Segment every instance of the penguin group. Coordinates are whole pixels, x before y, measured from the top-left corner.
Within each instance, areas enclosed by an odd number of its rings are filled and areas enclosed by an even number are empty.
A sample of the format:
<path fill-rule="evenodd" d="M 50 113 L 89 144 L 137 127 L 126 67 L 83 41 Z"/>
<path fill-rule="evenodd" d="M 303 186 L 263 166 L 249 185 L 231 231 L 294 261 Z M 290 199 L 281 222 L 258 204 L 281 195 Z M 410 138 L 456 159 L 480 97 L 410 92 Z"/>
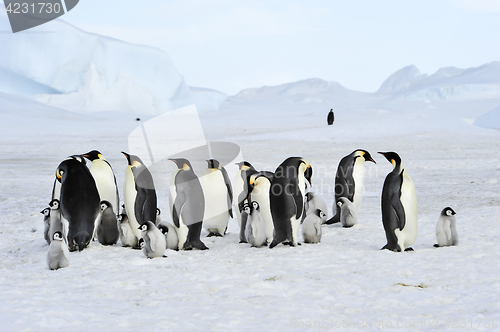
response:
<path fill-rule="evenodd" d="M 125 178 L 122 203 L 120 212 L 120 198 L 114 171 L 110 164 L 99 151 L 94 150 L 81 155 L 73 155 L 62 161 L 56 169 L 51 200 L 48 207 L 41 211 L 44 217 L 44 237 L 49 247 L 47 262 L 50 270 L 69 266 L 69 252 L 84 250 L 95 239 L 102 245 L 116 245 L 119 240 L 122 246 L 141 250 L 147 258 L 166 257 L 165 250 L 208 250 L 201 238 L 202 228 L 211 236 L 222 237 L 226 235 L 229 220 L 235 217 L 239 227 L 239 242 L 258 248 L 267 246 L 273 248 L 281 244 L 292 246 L 300 245 L 299 233 L 304 243 L 320 243 L 322 236 L 322 226 L 339 223 L 347 229 L 356 225 L 364 191 L 364 161 L 376 162 L 367 150 L 358 149 L 341 159 L 336 172 L 333 209 L 333 217 L 327 218 L 327 205 L 323 198 L 312 190 L 313 167 L 303 157 L 288 157 L 273 171 L 258 171 L 247 161 L 235 163 L 238 169 L 233 186 L 223 165 L 217 159 L 208 159 L 206 168 L 199 178 L 188 159 L 182 158 L 170 158 L 178 169 L 172 174 L 169 192 L 170 222 L 161 217 L 153 176 L 139 156 L 122 152 L 126 159 Z M 394 152 L 380 152 L 394 167 L 384 180 L 381 198 L 382 222 L 388 243 L 381 248 L 393 251 L 411 251 L 417 236 L 417 198 L 414 184 L 406 171 L 398 154 Z M 447 207 L 442 211 L 436 227 L 437 247 L 457 245 L 458 241 L 454 209 Z M 89 168 L 86 159 L 91 162 Z"/>

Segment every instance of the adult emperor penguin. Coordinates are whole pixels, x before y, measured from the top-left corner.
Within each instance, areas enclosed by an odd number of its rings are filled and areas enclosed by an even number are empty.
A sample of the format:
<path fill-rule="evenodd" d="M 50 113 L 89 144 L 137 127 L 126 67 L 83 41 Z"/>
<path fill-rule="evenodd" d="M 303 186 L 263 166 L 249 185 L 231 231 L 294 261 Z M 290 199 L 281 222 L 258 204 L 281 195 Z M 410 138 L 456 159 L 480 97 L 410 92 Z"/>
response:
<path fill-rule="evenodd" d="M 306 179 L 311 183 L 310 179 L 312 174 L 312 170 L 311 166 L 305 159 L 298 157 L 288 157 L 276 170 L 271 184 L 270 193 L 270 202 L 275 232 L 273 240 L 270 246 L 272 248 L 283 242 L 295 247 L 298 243 L 297 235 L 304 207 L 305 183 Z"/>
<path fill-rule="evenodd" d="M 302 233 L 303 239 L 305 243 L 320 243 L 322 235 L 321 225 L 325 217 L 325 213 L 318 209 L 316 209 L 306 217 L 303 223 L 302 228 Z"/>
<path fill-rule="evenodd" d="M 241 162 L 235 163 L 239 169 L 235 177 L 234 186 L 233 185 L 234 190 L 233 191 L 236 198 L 235 200 L 237 223 L 241 230 L 241 212 L 243 209 L 243 205 L 248 202 L 248 179 L 252 174 L 258 172 L 250 163 L 246 161 Z"/>
<path fill-rule="evenodd" d="M 93 238 L 96 220 L 99 216 L 99 211 L 100 205 L 99 194 L 94 179 L 89 170 L 83 163 L 75 159 L 68 159 L 60 163 L 57 169 L 56 174 L 57 180 L 61 182 L 61 188 L 60 203 L 62 215 L 69 223 L 68 240 L 69 251 L 73 251 L 77 249 L 81 251 L 87 246 Z"/>
<path fill-rule="evenodd" d="M 273 220 L 271 212 L 270 203 L 270 189 L 274 174 L 268 171 L 260 171 L 262 172 L 257 172 L 251 175 L 249 181 L 249 201 L 253 202 L 257 202 L 259 206 L 259 211 L 264 223 L 266 238 L 269 244 L 273 240 L 274 228 Z"/>
<path fill-rule="evenodd" d="M 125 173 L 124 196 L 125 207 L 131 228 L 138 239 L 142 238 L 139 228 L 146 221 L 156 222 L 157 206 L 157 198 L 152 175 L 142 161 L 138 156 L 122 152 L 127 159 L 128 163 Z"/>
<path fill-rule="evenodd" d="M 412 251 L 411 245 L 415 242 L 417 235 L 417 223 L 418 219 L 416 191 L 412 180 L 407 174 L 402 164 L 400 156 L 394 152 L 379 152 L 393 165 L 394 169 L 387 176 L 384 182 L 382 194 L 382 220 L 386 235 L 387 243 L 382 249 L 386 249 L 394 251 Z"/>
<path fill-rule="evenodd" d="M 251 202 L 250 204 L 251 210 L 248 216 L 246 224 L 245 235 L 248 242 L 252 247 L 256 247 L 267 246 L 267 237 L 265 231 L 264 221 L 261 216 L 258 202 Z"/>
<path fill-rule="evenodd" d="M 354 151 L 350 154 L 342 158 L 338 166 L 335 178 L 335 199 L 332 210 L 333 214 L 333 217 L 326 221 L 325 224 L 331 224 L 340 222 L 340 207 L 336 204 L 340 197 L 345 197 L 353 203 L 358 213 L 361 205 L 364 189 L 364 162 L 369 161 L 376 163 L 372 158 L 368 151 L 360 149 Z"/>
<path fill-rule="evenodd" d="M 181 158 L 170 159 L 176 164 L 178 168 L 171 178 L 169 201 L 172 217 L 177 233 L 179 241 L 179 249 L 184 250 L 189 250 L 193 248 L 204 250 L 208 249 L 204 243 L 200 239 L 202 224 L 204 218 L 205 200 L 203 191 L 199 180 L 194 172 L 190 163 L 187 159 Z"/>
<path fill-rule="evenodd" d="M 119 197 L 118 188 L 116 182 L 116 178 L 112 168 L 109 163 L 100 152 L 96 150 L 93 150 L 83 155 L 85 157 L 91 161 L 90 171 L 94 178 L 100 197 L 100 201 L 106 201 L 110 203 L 112 211 L 115 216 L 119 213 Z"/>
<path fill-rule="evenodd" d="M 455 211 L 451 207 L 447 207 L 442 210 L 436 226 L 436 235 L 438 243 L 433 246 L 437 247 L 450 246 L 454 246 L 458 244 L 458 236 L 456 228 L 456 224 Z"/>
<path fill-rule="evenodd" d="M 348 228 L 352 227 L 353 226 L 357 223 L 357 218 L 358 218 L 356 209 L 355 209 L 354 205 L 351 201 L 344 197 L 340 197 L 337 203 L 337 204 L 340 208 L 341 211 L 340 216 L 340 220 L 343 227 Z"/>
<path fill-rule="evenodd" d="M 333 110 L 332 108 L 328 114 L 327 119 L 328 125 L 333 125 L 334 121 L 334 115 Z"/>
<path fill-rule="evenodd" d="M 117 217 L 114 212 L 111 203 L 103 199 L 100 206 L 101 214 L 101 220 L 98 226 L 97 231 L 97 235 L 99 243 L 106 245 L 112 245 L 116 244 L 119 238 L 120 234 L 118 227 L 117 221 Z"/>
<path fill-rule="evenodd" d="M 168 222 L 164 221 L 158 225 L 158 229 L 164 234 L 166 241 L 166 247 L 169 249 L 177 251 L 178 249 L 178 243 L 179 243 L 178 239 L 177 232 L 174 226 Z"/>
<path fill-rule="evenodd" d="M 143 252 L 147 258 L 164 257 L 164 253 L 166 249 L 166 242 L 165 237 L 161 231 L 157 228 L 153 222 L 149 221 L 145 221 L 139 228 L 141 231 L 141 236 L 144 241 Z"/>
<path fill-rule="evenodd" d="M 52 240 L 47 254 L 47 263 L 50 270 L 55 270 L 69 266 L 69 253 L 68 246 L 61 232 L 58 231 L 53 234 Z"/>
<path fill-rule="evenodd" d="M 119 215 L 118 214 L 117 220 L 118 219 L 120 235 L 120 240 L 122 244 L 123 247 L 127 247 L 138 248 L 138 239 L 132 230 L 127 214 L 123 213 Z"/>
<path fill-rule="evenodd" d="M 200 180 L 202 186 L 205 199 L 205 209 L 204 214 L 203 227 L 208 233 L 208 237 L 215 236 L 224 236 L 230 217 L 233 218 L 232 205 L 233 194 L 230 181 L 226 170 L 217 160 L 213 159 L 207 160 L 208 166 Z"/>
<path fill-rule="evenodd" d="M 322 223 L 325 223 L 327 220 L 327 205 L 323 198 L 318 194 L 313 192 L 307 192 L 305 195 L 305 212 L 302 219 L 301 224 L 309 214 L 314 213 L 316 209 L 320 209 L 323 213 L 322 216 L 323 220 Z"/>

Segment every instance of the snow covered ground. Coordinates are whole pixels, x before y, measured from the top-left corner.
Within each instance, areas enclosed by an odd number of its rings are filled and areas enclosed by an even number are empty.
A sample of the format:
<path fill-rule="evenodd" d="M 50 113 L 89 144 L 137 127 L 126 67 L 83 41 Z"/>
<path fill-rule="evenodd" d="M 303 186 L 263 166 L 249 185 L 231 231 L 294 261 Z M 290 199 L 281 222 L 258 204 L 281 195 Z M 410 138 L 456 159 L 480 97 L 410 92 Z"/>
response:
<path fill-rule="evenodd" d="M 366 165 L 366 191 L 357 225 L 350 229 L 324 225 L 321 244 L 257 249 L 238 243 L 238 228 L 235 220 L 230 220 L 228 234 L 223 238 L 202 238 L 211 250 L 184 252 L 167 251 L 167 258 L 148 260 L 141 252 L 116 245 L 108 247 L 93 242 L 85 251 L 70 253 L 70 267 L 51 272 L 46 265 L 47 244 L 43 238 L 43 217 L 39 212 L 49 203 L 55 168 L 66 156 L 98 149 L 113 164 L 120 190 L 123 186 L 126 161 L 119 151 L 128 151 L 128 136 L 138 124 L 135 115 L 117 112 L 80 114 L 54 109 L 25 98 L 0 94 L 0 163 L 2 171 L 0 247 L 0 288 L 1 300 L 0 322 L 3 331 L 85 331 L 94 330 L 117 331 L 297 331 L 330 330 L 360 331 L 402 327 L 411 330 L 492 330 L 500 324 L 500 253 L 495 249 L 500 240 L 500 131 L 472 126 L 474 119 L 499 105 L 498 100 L 424 103 L 370 97 L 359 104 L 347 104 L 336 111 L 336 123 L 326 127 L 326 114 L 336 105 L 326 101 L 303 103 L 286 100 L 228 100 L 219 111 L 201 113 L 201 121 L 207 140 L 232 142 L 240 145 L 243 158 L 261 170 L 273 170 L 288 156 L 304 156 L 314 167 L 313 185 L 331 207 L 335 171 L 340 158 L 358 148 L 367 149 L 378 163 Z M 386 243 L 380 213 L 380 196 L 384 179 L 393 167 L 376 151 L 397 151 L 416 186 L 419 206 L 419 234 L 412 253 L 396 253 L 378 250 Z M 457 213 L 457 225 L 460 242 L 456 247 L 434 248 L 436 222 L 444 206 L 452 206 Z M 155 174 L 163 218 L 168 220 L 167 179 Z M 228 170 L 236 171 L 236 165 L 227 165 Z"/>

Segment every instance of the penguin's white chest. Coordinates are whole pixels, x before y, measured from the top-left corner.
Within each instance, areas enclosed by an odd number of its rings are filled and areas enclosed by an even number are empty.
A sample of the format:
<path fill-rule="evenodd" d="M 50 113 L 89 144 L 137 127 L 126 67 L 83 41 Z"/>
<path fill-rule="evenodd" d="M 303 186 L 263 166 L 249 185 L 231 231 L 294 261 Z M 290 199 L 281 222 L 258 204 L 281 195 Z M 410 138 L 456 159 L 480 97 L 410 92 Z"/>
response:
<path fill-rule="evenodd" d="M 237 221 L 238 225 L 241 229 L 241 214 L 239 209 L 238 204 L 239 195 L 243 192 L 244 188 L 244 184 L 243 180 L 241 176 L 242 171 L 241 170 L 237 172 L 235 179 L 233 183 L 233 192 L 234 198 L 233 196 L 234 206 L 234 210 L 236 213 Z"/>
<path fill-rule="evenodd" d="M 405 226 L 398 236 L 398 243 L 402 250 L 411 246 L 415 242 L 417 235 L 418 221 L 417 200 L 415 188 L 413 182 L 410 177 L 406 173 L 406 171 L 403 171 L 403 182 L 401 188 L 401 195 L 400 199 L 402 204 L 404 208 L 406 221 Z"/>
<path fill-rule="evenodd" d="M 353 172 L 352 174 L 355 186 L 355 190 L 353 198 L 353 203 L 357 213 L 359 212 L 365 188 L 364 185 L 364 162 L 361 157 L 357 157 L 353 167 Z"/>
<path fill-rule="evenodd" d="M 200 179 L 205 199 L 205 205 L 203 227 L 210 232 L 216 230 L 219 234 L 223 235 L 229 220 L 228 205 L 228 191 L 222 172 L 219 170 L 207 169 L 204 174 Z"/>
<path fill-rule="evenodd" d="M 133 232 L 137 239 L 141 239 L 141 231 L 138 229 L 139 225 L 135 215 L 135 204 L 137 193 L 135 186 L 135 180 L 130 166 L 128 166 L 125 172 L 124 195 L 124 199 L 125 207 L 129 220 L 130 225 Z"/>
<path fill-rule="evenodd" d="M 306 169 L 306 168 L 302 163 L 298 171 L 298 187 L 300 191 L 301 197 L 302 195 L 302 201 L 304 204 L 305 199 L 306 187 L 304 173 Z M 298 232 L 302 215 L 294 215 L 296 216 L 292 216 L 290 222 L 291 222 L 292 234 L 292 241 L 293 245 L 297 245 L 298 241 Z M 302 209 L 302 213 L 304 213 L 304 205 L 303 203 Z M 297 209 L 299 208 L 298 206 Z"/>
<path fill-rule="evenodd" d="M 177 211 L 179 220 L 179 228 L 174 223 L 173 228 L 174 226 L 176 231 L 178 242 L 178 249 L 182 250 L 184 249 L 184 245 L 187 239 L 189 231 L 188 227 L 183 223 L 182 216 L 182 211 Z M 171 215 L 173 212 L 173 206 L 177 195 L 176 191 L 175 180 L 177 175 L 180 170 L 178 169 L 174 174 L 171 179 L 171 183 L 169 187 L 169 204 Z"/>
<path fill-rule="evenodd" d="M 90 171 L 96 183 L 97 188 L 100 196 L 100 200 L 107 200 L 112 206 L 114 213 L 118 214 L 119 211 L 117 191 L 114 174 L 112 170 L 106 162 L 102 160 L 94 160 L 91 165 Z"/>

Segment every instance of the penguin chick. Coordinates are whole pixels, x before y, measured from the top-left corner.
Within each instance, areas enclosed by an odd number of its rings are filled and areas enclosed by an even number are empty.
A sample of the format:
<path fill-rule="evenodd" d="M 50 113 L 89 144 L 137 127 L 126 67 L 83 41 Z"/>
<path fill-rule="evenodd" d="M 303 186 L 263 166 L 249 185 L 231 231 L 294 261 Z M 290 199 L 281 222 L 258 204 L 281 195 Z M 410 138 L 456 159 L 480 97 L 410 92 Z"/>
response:
<path fill-rule="evenodd" d="M 118 231 L 117 217 L 114 213 L 113 208 L 110 202 L 103 200 L 100 205 L 101 215 L 101 220 L 98 226 L 97 231 L 97 235 L 99 243 L 106 245 L 112 245 L 116 244 L 119 238 L 120 234 L 119 229 Z"/>
<path fill-rule="evenodd" d="M 177 233 L 174 226 L 171 224 L 165 221 L 158 225 L 159 230 L 164 234 L 166 241 L 166 245 L 167 249 L 178 251 L 178 238 Z"/>
<path fill-rule="evenodd" d="M 458 243 L 458 235 L 456 229 L 456 224 L 455 211 L 451 207 L 447 207 L 442 210 L 436 226 L 436 235 L 438 243 L 434 245 L 435 247 L 452 246 L 456 246 Z"/>
<path fill-rule="evenodd" d="M 302 235 L 305 243 L 320 243 L 322 235 L 321 225 L 326 218 L 326 214 L 319 209 L 316 209 L 306 217 L 303 223 L 302 228 Z"/>
<path fill-rule="evenodd" d="M 353 203 L 348 199 L 344 197 L 340 197 L 338 201 L 337 200 L 337 204 L 340 208 L 341 212 L 340 216 L 340 220 L 344 228 L 349 228 L 356 224 L 357 222 L 357 214 L 356 209 Z"/>
<path fill-rule="evenodd" d="M 44 221 L 43 219 L 44 225 L 44 238 L 49 246 L 51 242 L 51 241 L 49 233 L 50 225 L 50 213 L 51 209 L 48 207 L 44 209 L 40 212 L 40 213 L 44 215 Z"/>
<path fill-rule="evenodd" d="M 129 222 L 128 217 L 126 214 L 122 213 L 117 217 L 119 225 L 120 239 L 122 246 L 127 247 L 137 247 L 138 243 L 138 242 L 137 238 L 132 230 L 131 226 Z"/>
<path fill-rule="evenodd" d="M 248 203 L 244 203 L 242 210 L 240 212 L 241 221 L 240 230 L 240 242 L 238 243 L 248 243 L 246 236 L 246 226 L 248 218 L 251 212 L 251 209 Z"/>
<path fill-rule="evenodd" d="M 166 248 L 166 242 L 165 237 L 159 229 L 151 221 L 147 221 L 138 228 L 141 230 L 141 237 L 144 241 L 143 253 L 147 258 L 164 257 L 164 253 Z"/>
<path fill-rule="evenodd" d="M 69 264 L 69 251 L 68 246 L 61 232 L 57 230 L 53 235 L 52 239 L 47 256 L 47 262 L 49 269 L 54 270 L 61 268 L 67 267 Z"/>
<path fill-rule="evenodd" d="M 256 247 L 267 246 L 267 238 L 266 236 L 264 222 L 260 212 L 259 204 L 255 201 L 251 203 L 252 208 L 250 214 L 247 219 L 245 233 L 248 243 L 250 243 L 252 247 Z"/>

